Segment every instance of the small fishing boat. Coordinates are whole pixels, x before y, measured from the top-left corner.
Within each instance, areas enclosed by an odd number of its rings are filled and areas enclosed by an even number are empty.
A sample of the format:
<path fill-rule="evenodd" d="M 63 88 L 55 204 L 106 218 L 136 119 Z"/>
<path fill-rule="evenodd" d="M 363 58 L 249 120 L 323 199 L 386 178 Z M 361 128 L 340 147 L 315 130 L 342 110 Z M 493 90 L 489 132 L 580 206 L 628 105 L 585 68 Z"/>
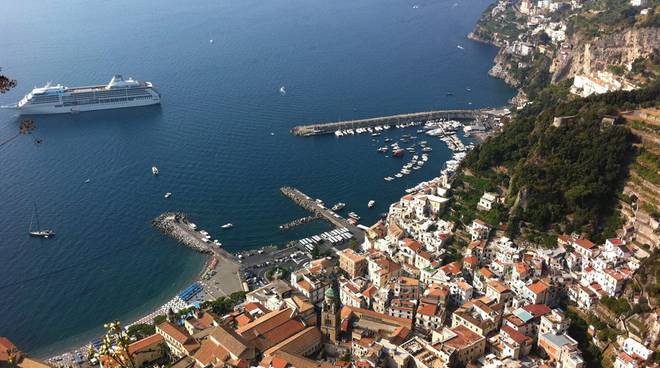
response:
<path fill-rule="evenodd" d="M 231 223 L 227 223 L 223 225 L 220 227 L 223 229 L 229 229 L 233 227 L 233 224 Z"/>
<path fill-rule="evenodd" d="M 336 204 L 331 208 L 332 210 L 333 211 L 338 211 L 342 209 L 346 206 L 346 204 L 342 202 L 340 202 Z"/>

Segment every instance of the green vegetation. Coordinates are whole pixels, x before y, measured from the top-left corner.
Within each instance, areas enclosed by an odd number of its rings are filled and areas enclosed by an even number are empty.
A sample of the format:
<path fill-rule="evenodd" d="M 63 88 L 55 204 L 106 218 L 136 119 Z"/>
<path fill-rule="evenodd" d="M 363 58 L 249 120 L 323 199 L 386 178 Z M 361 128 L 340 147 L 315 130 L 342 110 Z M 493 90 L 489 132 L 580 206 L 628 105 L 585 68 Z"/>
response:
<path fill-rule="evenodd" d="M 155 332 L 155 325 L 151 324 L 134 324 L 128 328 L 127 332 L 128 332 L 129 336 L 133 337 L 137 339 L 142 339 L 149 336 L 153 335 Z"/>
<path fill-rule="evenodd" d="M 215 300 L 210 302 L 206 302 L 202 304 L 202 308 L 209 308 L 215 313 L 219 315 L 223 315 L 233 310 L 234 306 L 244 301 L 246 293 L 241 291 L 239 292 L 235 292 L 227 297 L 220 297 Z"/>
<path fill-rule="evenodd" d="M 290 273 L 286 268 L 280 267 L 273 267 L 266 271 L 265 276 L 267 279 L 272 280 L 276 274 L 278 279 L 285 280 L 287 279 Z"/>
<path fill-rule="evenodd" d="M 631 310 L 631 306 L 625 298 L 617 298 L 606 296 L 601 298 L 600 302 L 608 308 L 612 312 L 619 316 L 626 316 Z"/>
<path fill-rule="evenodd" d="M 16 81 L 11 79 L 8 77 L 4 75 L 0 74 L 0 89 L 0 93 L 4 93 L 16 86 Z M 0 72 L 1 74 L 2 69 L 0 67 Z"/>
<path fill-rule="evenodd" d="M 616 114 L 619 109 L 657 103 L 660 90 L 660 83 L 656 82 L 645 89 L 628 92 L 616 92 L 584 98 L 575 98 L 567 94 L 571 80 L 542 90 L 532 104 L 519 112 L 501 133 L 491 138 L 468 155 L 463 164 L 476 176 L 471 182 L 482 181 L 481 187 L 501 185 L 508 181 L 500 174 L 504 172 L 509 179 L 507 205 L 514 215 L 508 221 L 513 233 L 519 224 L 536 230 L 578 231 L 600 236 L 612 234 L 621 221 L 616 212 L 617 196 L 621 191 L 627 167 L 633 156 L 632 144 L 633 138 L 629 130 L 621 126 L 603 127 L 601 121 L 602 116 Z M 553 118 L 559 116 L 571 116 L 559 127 L 552 126 Z M 469 211 L 459 206 L 460 210 L 470 215 Z"/>
<path fill-rule="evenodd" d="M 166 321 L 167 317 L 164 315 L 158 315 L 153 318 L 153 323 L 154 325 L 158 325 Z"/>
<path fill-rule="evenodd" d="M 602 353 L 598 347 L 594 345 L 587 331 L 588 325 L 586 321 L 574 310 L 569 308 L 566 314 L 571 321 L 568 331 L 568 334 L 576 340 L 581 351 L 587 367 L 602 367 Z"/>
<path fill-rule="evenodd" d="M 656 185 L 660 185 L 660 156 L 654 154 L 648 151 L 642 150 L 635 160 L 631 167 L 640 176 L 645 180 L 652 183 Z"/>
<path fill-rule="evenodd" d="M 569 30 L 572 32 L 578 32 L 593 37 L 608 33 L 613 33 L 634 25 L 643 26 L 646 19 L 637 19 L 637 15 L 639 10 L 631 6 L 629 1 L 625 0 L 597 0 L 585 3 L 582 9 L 572 17 L 569 18 Z"/>

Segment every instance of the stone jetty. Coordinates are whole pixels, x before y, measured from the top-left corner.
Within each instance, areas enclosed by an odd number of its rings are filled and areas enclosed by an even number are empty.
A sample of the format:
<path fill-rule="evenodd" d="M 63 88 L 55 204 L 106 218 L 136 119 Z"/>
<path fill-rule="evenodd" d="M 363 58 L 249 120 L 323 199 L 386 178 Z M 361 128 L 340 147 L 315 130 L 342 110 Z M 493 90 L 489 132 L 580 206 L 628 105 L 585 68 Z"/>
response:
<path fill-rule="evenodd" d="M 151 222 L 157 228 L 180 243 L 194 250 L 202 253 L 211 254 L 214 252 L 209 243 L 204 242 L 204 236 L 192 228 L 185 214 L 177 212 L 167 212 L 160 215 Z"/>
<path fill-rule="evenodd" d="M 313 214 L 315 215 L 312 215 L 297 219 L 289 222 L 285 224 L 279 226 L 279 230 L 285 231 L 293 228 L 313 221 L 321 218 L 322 217 L 318 214 Z"/>

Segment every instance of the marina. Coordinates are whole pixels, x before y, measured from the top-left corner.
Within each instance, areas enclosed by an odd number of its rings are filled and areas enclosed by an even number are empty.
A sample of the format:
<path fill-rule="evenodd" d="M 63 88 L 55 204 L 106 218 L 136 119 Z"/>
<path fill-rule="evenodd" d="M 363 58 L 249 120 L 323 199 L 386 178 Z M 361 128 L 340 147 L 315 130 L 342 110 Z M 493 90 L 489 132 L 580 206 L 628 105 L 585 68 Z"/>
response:
<path fill-rule="evenodd" d="M 285 196 L 304 209 L 320 216 L 332 224 L 339 228 L 344 228 L 348 229 L 355 239 L 360 243 L 364 240 L 364 231 L 360 229 L 348 220 L 339 215 L 299 190 L 292 187 L 283 187 L 279 189 Z"/>
<path fill-rule="evenodd" d="M 312 136 L 328 134 L 332 134 L 338 131 L 342 132 L 346 131 L 350 134 L 356 134 L 367 133 L 371 134 L 394 127 L 405 128 L 421 125 L 421 121 L 437 120 L 441 119 L 446 120 L 473 120 L 489 110 L 483 109 L 475 109 L 473 110 L 442 110 L 402 114 L 372 118 L 364 119 L 333 122 L 319 123 L 295 126 L 291 129 L 291 133 L 296 136 Z"/>

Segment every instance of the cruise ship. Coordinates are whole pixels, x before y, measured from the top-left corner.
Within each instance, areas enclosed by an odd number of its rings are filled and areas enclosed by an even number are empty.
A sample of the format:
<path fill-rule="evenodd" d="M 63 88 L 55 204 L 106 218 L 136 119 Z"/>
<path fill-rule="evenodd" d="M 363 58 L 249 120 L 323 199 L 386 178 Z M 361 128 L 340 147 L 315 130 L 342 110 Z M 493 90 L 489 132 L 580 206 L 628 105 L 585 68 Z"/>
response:
<path fill-rule="evenodd" d="M 86 86 L 69 88 L 60 84 L 54 85 L 49 83 L 42 87 L 34 89 L 29 93 L 14 106 L 22 114 L 45 114 L 74 113 L 97 110 L 133 107 L 160 104 L 160 95 L 150 82 L 141 82 L 131 78 L 125 79 L 120 75 L 115 75 L 107 85 Z"/>

